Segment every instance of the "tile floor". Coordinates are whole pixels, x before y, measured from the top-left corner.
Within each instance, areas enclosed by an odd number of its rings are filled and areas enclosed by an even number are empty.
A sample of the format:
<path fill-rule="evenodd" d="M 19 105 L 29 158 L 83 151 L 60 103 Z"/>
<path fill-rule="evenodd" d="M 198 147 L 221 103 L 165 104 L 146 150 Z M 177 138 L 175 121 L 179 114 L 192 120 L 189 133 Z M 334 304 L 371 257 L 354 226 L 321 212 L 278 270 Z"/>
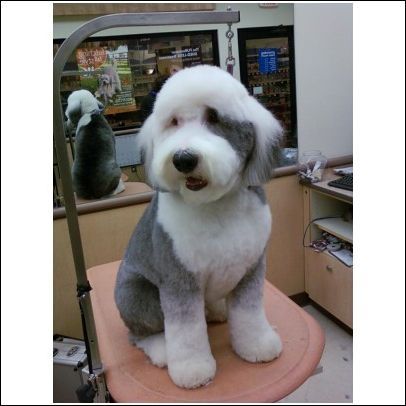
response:
<path fill-rule="evenodd" d="M 352 336 L 350 335 L 336 324 L 325 316 L 312 306 L 308 305 L 303 308 L 317 320 L 325 332 L 325 347 L 323 355 L 319 365 L 323 367 L 323 371 L 310 377 L 302 386 L 280 401 L 283 403 L 344 403 L 353 401 L 353 347 Z"/>

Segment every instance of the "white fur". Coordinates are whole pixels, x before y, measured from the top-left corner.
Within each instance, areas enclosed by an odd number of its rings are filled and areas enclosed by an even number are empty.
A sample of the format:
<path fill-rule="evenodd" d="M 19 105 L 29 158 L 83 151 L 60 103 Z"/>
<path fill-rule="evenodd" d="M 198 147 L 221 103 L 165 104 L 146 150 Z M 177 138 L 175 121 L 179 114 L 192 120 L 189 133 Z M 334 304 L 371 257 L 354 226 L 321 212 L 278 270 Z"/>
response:
<path fill-rule="evenodd" d="M 282 350 L 282 344 L 279 336 L 269 324 L 266 318 L 264 310 L 262 307 L 248 310 L 237 307 L 233 307 L 229 306 L 228 313 L 228 320 L 230 328 L 230 334 L 233 349 L 240 357 L 250 362 L 268 362 L 278 357 Z"/>
<path fill-rule="evenodd" d="M 83 114 L 78 123 L 77 128 L 77 132 L 80 131 L 81 127 L 89 124 L 91 120 L 91 114 L 87 113 L 86 113 L 84 114 Z"/>
<path fill-rule="evenodd" d="M 157 219 L 164 229 L 172 238 L 175 253 L 182 263 L 191 271 L 197 274 L 199 280 L 205 291 L 206 300 L 210 302 L 216 301 L 226 296 L 237 284 L 244 275 L 246 271 L 256 263 L 264 250 L 269 236 L 271 225 L 271 218 L 269 206 L 262 204 L 254 193 L 241 189 L 218 202 L 214 202 L 209 205 L 196 206 L 187 204 L 178 196 L 167 193 L 160 193 Z"/>
<path fill-rule="evenodd" d="M 115 190 L 113 191 L 112 195 L 115 195 L 120 193 L 124 191 L 125 189 L 125 185 L 124 181 L 120 178 L 119 182 Z"/>
<path fill-rule="evenodd" d="M 161 368 L 167 366 L 166 344 L 165 339 L 164 333 L 158 333 L 160 334 L 155 334 L 143 339 L 136 339 L 133 335 L 129 340 L 139 348 L 143 350 L 144 352 L 150 359 L 153 364 Z"/>
<path fill-rule="evenodd" d="M 164 333 L 155 334 L 143 339 L 136 339 L 130 332 L 130 341 L 144 352 L 150 359 L 153 364 L 161 368 L 166 367 L 168 363 L 167 356 L 166 342 Z M 206 318 L 208 321 L 219 322 L 224 322 L 227 318 L 227 310 L 226 301 L 223 299 L 212 303 L 206 303 Z M 178 377 L 178 380 L 182 378 L 183 386 L 188 387 L 187 385 L 196 386 L 196 377 L 193 378 L 191 382 L 186 382 L 184 378 Z M 179 347 L 183 344 L 177 342 L 175 335 L 175 342 L 171 343 L 175 351 L 179 351 Z M 188 365 L 183 372 L 189 375 L 190 366 Z M 212 372 L 212 368 L 209 368 L 209 374 L 210 379 L 215 375 Z M 208 364 L 212 366 L 212 361 L 210 356 L 207 356 Z M 181 368 L 178 364 L 178 371 L 173 373 L 176 375 L 180 375 L 179 370 Z M 177 327 L 173 325 L 173 329 L 177 330 Z M 201 376 L 200 371 L 198 376 Z M 202 324 L 201 327 L 205 328 Z"/>
<path fill-rule="evenodd" d="M 204 310 L 202 306 L 201 317 L 191 323 L 179 322 L 170 322 L 165 319 L 165 335 L 167 352 L 168 370 L 170 376 L 177 386 L 188 388 L 194 388 L 205 384 L 214 378 L 216 370 L 216 362 L 212 355 L 208 339 L 206 322 L 204 316 Z"/>
<path fill-rule="evenodd" d="M 89 114 L 94 111 L 102 109 L 103 106 L 88 90 L 82 89 L 71 93 L 68 98 L 68 106 L 65 113 L 68 119 L 68 126 L 73 125 L 70 122 L 70 117 L 73 112 L 80 113 L 80 119 L 78 124 L 78 128 L 83 125 L 89 124 L 90 118 Z"/>
<path fill-rule="evenodd" d="M 190 123 L 186 123 L 170 137 L 155 138 L 154 156 L 152 160 L 151 169 L 155 182 L 159 187 L 172 192 L 179 192 L 186 202 L 196 204 L 216 200 L 230 190 L 238 179 L 238 173 L 240 169 L 240 162 L 234 149 L 222 138 L 213 134 L 206 128 L 198 124 L 204 111 L 199 108 L 199 118 L 193 119 Z M 198 167 L 194 171 L 194 176 L 199 175 L 209 180 L 209 185 L 197 193 L 185 188 L 185 175 L 176 170 L 172 162 L 173 155 L 180 148 L 185 149 L 190 148 L 197 152 L 200 156 Z"/>
<path fill-rule="evenodd" d="M 251 120 L 254 118 L 247 114 L 246 107 L 247 101 L 251 98 L 243 85 L 226 72 L 213 66 L 201 65 L 189 69 L 185 69 L 180 71 L 169 79 L 162 90 L 158 95 L 154 108 L 155 115 L 161 124 L 165 124 L 174 113 L 182 117 L 189 112 L 191 107 L 209 106 L 233 118 L 243 120 Z"/>

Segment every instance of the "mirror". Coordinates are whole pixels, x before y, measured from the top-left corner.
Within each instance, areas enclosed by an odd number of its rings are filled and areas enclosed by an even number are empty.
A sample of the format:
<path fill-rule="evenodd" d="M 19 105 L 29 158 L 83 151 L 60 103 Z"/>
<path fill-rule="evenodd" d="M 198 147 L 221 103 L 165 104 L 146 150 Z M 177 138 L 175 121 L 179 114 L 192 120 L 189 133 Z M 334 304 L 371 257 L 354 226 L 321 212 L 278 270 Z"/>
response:
<path fill-rule="evenodd" d="M 78 46 L 67 61 L 61 79 L 61 99 L 63 111 L 68 113 L 66 117 L 66 144 L 72 171 L 77 204 L 122 197 L 151 190 L 145 183 L 145 173 L 140 154 L 136 149 L 135 139 L 144 121 L 152 111 L 156 95 L 168 77 L 184 67 L 203 63 L 219 65 L 219 56 L 216 30 L 204 31 L 181 32 L 91 37 Z M 54 153 L 54 208 L 63 206 L 63 196 L 58 166 Z M 97 142 L 86 142 L 83 123 L 89 121 L 97 137 Z M 58 49 L 63 40 L 54 40 L 54 56 Z"/>

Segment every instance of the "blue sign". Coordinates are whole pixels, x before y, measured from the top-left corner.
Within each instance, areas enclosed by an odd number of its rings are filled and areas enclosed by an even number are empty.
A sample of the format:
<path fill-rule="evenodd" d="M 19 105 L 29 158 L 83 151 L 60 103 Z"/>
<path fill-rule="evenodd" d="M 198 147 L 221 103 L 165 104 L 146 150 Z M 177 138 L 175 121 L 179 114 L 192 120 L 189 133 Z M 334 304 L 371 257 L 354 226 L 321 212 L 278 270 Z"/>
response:
<path fill-rule="evenodd" d="M 259 67 L 259 71 L 261 74 L 274 73 L 277 71 L 278 67 L 278 62 L 277 58 L 278 48 L 260 48 L 258 51 Z"/>

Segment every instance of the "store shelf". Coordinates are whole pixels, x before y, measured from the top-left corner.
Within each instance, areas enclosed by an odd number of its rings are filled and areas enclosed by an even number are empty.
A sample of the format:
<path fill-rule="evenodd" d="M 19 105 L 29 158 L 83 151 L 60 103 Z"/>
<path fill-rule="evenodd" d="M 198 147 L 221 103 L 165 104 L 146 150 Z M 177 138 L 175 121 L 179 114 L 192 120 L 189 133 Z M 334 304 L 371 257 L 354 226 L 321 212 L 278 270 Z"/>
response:
<path fill-rule="evenodd" d="M 348 242 L 353 243 L 353 224 L 345 221 L 341 218 L 330 218 L 328 219 L 324 219 L 315 221 L 314 224 L 318 226 L 322 230 L 327 232 L 331 234 Z"/>

